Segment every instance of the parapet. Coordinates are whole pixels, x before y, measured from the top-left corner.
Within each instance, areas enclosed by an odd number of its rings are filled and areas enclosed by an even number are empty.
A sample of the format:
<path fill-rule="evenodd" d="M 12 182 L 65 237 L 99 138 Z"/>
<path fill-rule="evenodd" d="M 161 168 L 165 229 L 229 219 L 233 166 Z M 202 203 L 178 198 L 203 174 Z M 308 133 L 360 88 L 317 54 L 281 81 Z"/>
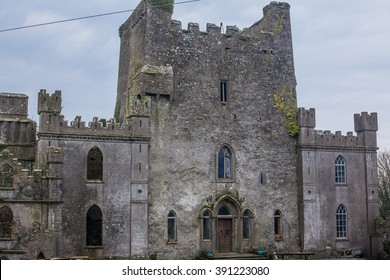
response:
<path fill-rule="evenodd" d="M 367 112 L 363 112 L 360 114 L 355 114 L 354 117 L 355 132 L 372 131 L 376 131 L 378 130 L 378 126 L 377 113 L 373 113 L 369 114 Z"/>
<path fill-rule="evenodd" d="M 308 109 L 308 110 L 302 107 L 298 109 L 298 125 L 301 127 L 315 128 L 316 124 L 315 115 L 315 109 L 313 108 Z"/>
<path fill-rule="evenodd" d="M 47 94 L 45 89 L 41 89 L 38 95 L 38 114 L 42 114 L 40 113 L 45 112 L 60 113 L 61 111 L 62 102 L 61 95 L 61 91 L 57 90 L 56 90 L 54 94 L 51 95 Z"/>
<path fill-rule="evenodd" d="M 28 96 L 24 94 L 10 93 L 5 93 L 1 92 L 0 95 L 0 118 L 15 119 L 15 118 L 20 119 L 26 119 L 28 115 Z"/>

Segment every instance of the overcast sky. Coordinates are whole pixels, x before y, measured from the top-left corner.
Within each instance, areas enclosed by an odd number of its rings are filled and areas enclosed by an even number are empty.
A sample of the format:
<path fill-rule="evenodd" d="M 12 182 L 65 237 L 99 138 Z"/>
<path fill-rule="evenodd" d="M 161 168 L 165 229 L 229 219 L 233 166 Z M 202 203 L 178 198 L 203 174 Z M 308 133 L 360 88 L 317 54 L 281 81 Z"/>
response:
<path fill-rule="evenodd" d="M 356 0 L 290 0 L 294 53 L 297 82 L 298 106 L 316 109 L 317 129 L 346 132 L 353 131 L 353 114 L 363 112 L 378 112 L 379 123 L 378 144 L 381 150 L 390 149 L 390 60 L 390 0 L 372 0 L 368 1 Z M 87 123 L 95 116 L 102 118 L 111 118 L 114 112 L 117 83 L 119 48 L 118 28 L 128 17 L 130 13 L 116 15 L 28 29 L 5 32 L 0 32 L 0 92 L 24 93 L 29 96 L 29 113 L 31 118 L 37 121 L 37 92 L 42 88 L 51 93 L 58 89 L 62 90 L 63 104 L 63 113 L 68 121 L 72 121 L 79 114 Z M 69 0 L 65 1 L 45 0 L 0 0 L 0 30 L 27 25 L 111 12 L 133 9 L 138 5 L 139 0 Z M 206 30 L 206 22 L 225 25 L 236 25 L 242 30 L 260 19 L 263 15 L 262 8 L 270 2 L 262 0 L 202 0 L 192 3 L 175 5 L 173 19 L 182 21 L 183 30 L 187 28 L 188 21 L 199 23 L 201 30 Z M 184 0 L 175 0 L 176 4 Z"/>

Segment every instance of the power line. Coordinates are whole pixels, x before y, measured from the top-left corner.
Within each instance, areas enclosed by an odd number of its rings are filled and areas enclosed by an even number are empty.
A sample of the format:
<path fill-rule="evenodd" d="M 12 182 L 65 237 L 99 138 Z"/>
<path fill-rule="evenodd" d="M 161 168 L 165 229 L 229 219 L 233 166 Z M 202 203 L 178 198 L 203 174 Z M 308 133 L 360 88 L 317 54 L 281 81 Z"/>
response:
<path fill-rule="evenodd" d="M 74 21 L 87 19 L 106 16 L 114 15 L 124 13 L 132 12 L 136 10 L 137 9 L 132 9 L 128 10 L 125 10 L 113 12 L 98 14 L 86 16 L 75 18 L 68 19 L 55 21 L 36 24 L 17 27 L 10 28 L 6 29 L 1 29 L 0 32 L 6 32 L 24 29 L 31 28 L 39 27 L 49 25 L 64 23 Z M 174 3 L 174 5 L 184 4 L 201 1 L 202 0 L 188 0 L 186 1 L 185 1 Z M 159 5 L 154 5 L 154 7 L 160 7 L 170 5 L 172 4 L 161 4 Z"/>

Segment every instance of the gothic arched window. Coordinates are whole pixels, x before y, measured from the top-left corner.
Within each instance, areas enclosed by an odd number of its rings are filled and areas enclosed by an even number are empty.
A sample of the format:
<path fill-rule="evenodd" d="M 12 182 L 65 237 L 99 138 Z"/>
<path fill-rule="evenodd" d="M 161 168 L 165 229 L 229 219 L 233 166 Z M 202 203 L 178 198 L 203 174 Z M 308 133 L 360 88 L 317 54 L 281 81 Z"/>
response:
<path fill-rule="evenodd" d="M 7 206 L 2 206 L 0 209 L 0 238 L 11 238 L 12 230 L 13 217 L 13 213 L 11 209 Z"/>
<path fill-rule="evenodd" d="M 0 187 L 5 188 L 13 188 L 13 176 L 14 174 L 13 169 L 9 164 L 5 164 L 1 167 L 0 172 Z"/>
<path fill-rule="evenodd" d="M 100 182 L 103 178 L 103 155 L 101 151 L 98 147 L 94 147 L 89 150 L 87 157 L 87 180 L 100 180 Z"/>
<path fill-rule="evenodd" d="M 168 243 L 174 243 L 177 241 L 176 230 L 176 214 L 174 211 L 170 211 L 167 217 L 168 223 Z"/>
<path fill-rule="evenodd" d="M 345 184 L 346 182 L 346 163 L 344 158 L 341 155 L 337 157 L 337 158 L 335 161 L 335 183 L 338 184 Z"/>
<path fill-rule="evenodd" d="M 232 151 L 226 146 L 222 146 L 218 153 L 218 159 L 217 163 L 218 167 L 218 178 L 221 179 L 229 179 L 233 178 L 232 173 L 232 160 L 233 162 L 232 155 Z"/>
<path fill-rule="evenodd" d="M 211 238 L 211 215 L 209 210 L 206 210 L 203 214 L 202 221 L 203 219 L 203 240 L 210 240 Z"/>
<path fill-rule="evenodd" d="M 342 205 L 339 205 L 336 211 L 336 237 L 340 239 L 347 238 L 347 210 L 345 206 L 341 204 Z"/>
<path fill-rule="evenodd" d="M 87 212 L 86 226 L 86 245 L 89 246 L 102 246 L 102 212 L 98 206 L 94 204 L 94 205 L 91 206 Z"/>
<path fill-rule="evenodd" d="M 250 211 L 249 210 L 245 210 L 243 214 L 243 239 L 249 239 L 251 234 L 250 235 L 251 230 L 250 213 Z"/>

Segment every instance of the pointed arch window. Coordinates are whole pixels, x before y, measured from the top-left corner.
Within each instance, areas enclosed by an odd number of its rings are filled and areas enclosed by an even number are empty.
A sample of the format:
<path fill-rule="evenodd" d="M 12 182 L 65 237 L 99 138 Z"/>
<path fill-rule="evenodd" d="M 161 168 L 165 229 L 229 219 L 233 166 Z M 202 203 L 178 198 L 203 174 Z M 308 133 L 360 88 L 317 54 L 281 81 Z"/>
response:
<path fill-rule="evenodd" d="M 243 239 L 250 239 L 251 233 L 251 224 L 250 215 L 251 217 L 249 210 L 245 210 L 243 214 Z"/>
<path fill-rule="evenodd" d="M 218 153 L 218 178 L 221 179 L 229 179 L 233 178 L 232 173 L 232 152 L 230 148 L 226 146 L 222 146 Z"/>
<path fill-rule="evenodd" d="M 0 238 L 8 239 L 12 237 L 12 231 L 13 217 L 13 213 L 11 209 L 7 206 L 2 206 L 0 209 Z"/>
<path fill-rule="evenodd" d="M 282 239 L 282 226 L 281 228 L 282 220 L 282 214 L 280 210 L 276 210 L 274 213 L 274 231 L 275 239 Z"/>
<path fill-rule="evenodd" d="M 171 210 L 168 215 L 167 218 L 168 226 L 167 231 L 168 229 L 168 243 L 175 243 L 177 242 L 176 229 L 176 214 L 175 212 Z"/>
<path fill-rule="evenodd" d="M 335 183 L 338 184 L 346 184 L 346 163 L 344 158 L 341 155 L 337 157 L 335 161 Z"/>
<path fill-rule="evenodd" d="M 210 240 L 211 238 L 211 214 L 209 210 L 206 210 L 203 214 L 202 221 L 203 219 L 203 240 Z"/>
<path fill-rule="evenodd" d="M 345 206 L 341 204 L 342 205 L 339 205 L 336 211 L 336 235 L 338 239 L 343 239 L 347 238 L 347 210 Z"/>
<path fill-rule="evenodd" d="M 98 206 L 94 204 L 94 205 L 91 206 L 87 212 L 86 231 L 86 245 L 89 246 L 102 246 L 102 212 Z"/>
<path fill-rule="evenodd" d="M 87 180 L 97 180 L 102 181 L 103 177 L 103 155 L 101 151 L 98 147 L 95 146 L 89 150 L 87 157 Z"/>
<path fill-rule="evenodd" d="M 8 164 L 5 164 L 1 167 L 0 172 L 0 187 L 3 188 L 13 188 L 13 180 L 14 172 L 12 167 Z"/>

